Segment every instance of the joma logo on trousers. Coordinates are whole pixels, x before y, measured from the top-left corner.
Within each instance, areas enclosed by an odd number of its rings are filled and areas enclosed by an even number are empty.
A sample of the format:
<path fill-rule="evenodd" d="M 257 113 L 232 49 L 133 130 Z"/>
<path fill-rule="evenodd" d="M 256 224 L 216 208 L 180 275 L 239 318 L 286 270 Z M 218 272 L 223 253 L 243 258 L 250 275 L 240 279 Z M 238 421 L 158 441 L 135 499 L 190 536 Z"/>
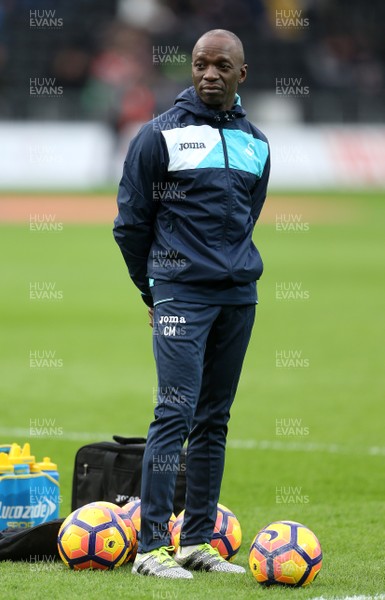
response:
<path fill-rule="evenodd" d="M 180 151 L 188 149 L 199 149 L 206 148 L 205 144 L 202 142 L 190 142 L 188 143 L 179 143 L 179 149 Z"/>
<path fill-rule="evenodd" d="M 180 316 L 162 316 L 159 318 L 159 322 L 160 324 L 167 323 L 186 323 L 186 320 L 184 316 L 178 317 Z"/>

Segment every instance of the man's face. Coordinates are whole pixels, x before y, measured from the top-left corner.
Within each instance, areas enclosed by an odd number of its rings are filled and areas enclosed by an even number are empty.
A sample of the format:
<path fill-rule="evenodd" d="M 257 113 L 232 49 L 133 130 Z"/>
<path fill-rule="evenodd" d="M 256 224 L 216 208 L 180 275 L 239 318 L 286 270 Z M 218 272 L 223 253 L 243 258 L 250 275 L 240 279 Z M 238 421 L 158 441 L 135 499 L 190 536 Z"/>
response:
<path fill-rule="evenodd" d="M 201 38 L 197 43 L 193 51 L 192 60 L 192 78 L 194 86 L 198 95 L 204 103 L 218 110 L 230 110 L 234 104 L 234 100 L 238 85 L 246 79 L 247 65 L 243 63 L 243 56 L 234 41 L 230 37 L 215 35 Z"/>

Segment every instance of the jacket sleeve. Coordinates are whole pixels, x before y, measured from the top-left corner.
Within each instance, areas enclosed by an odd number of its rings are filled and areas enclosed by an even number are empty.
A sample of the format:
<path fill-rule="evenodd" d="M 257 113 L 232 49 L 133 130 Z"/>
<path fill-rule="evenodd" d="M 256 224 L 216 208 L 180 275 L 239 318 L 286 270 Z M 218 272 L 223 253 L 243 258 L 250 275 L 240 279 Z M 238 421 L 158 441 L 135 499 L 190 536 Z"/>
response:
<path fill-rule="evenodd" d="M 269 151 L 262 174 L 261 178 L 257 182 L 252 195 L 252 215 L 254 226 L 258 219 L 264 204 L 266 197 L 269 178 L 270 172 L 270 149 Z"/>
<path fill-rule="evenodd" d="M 117 201 L 118 207 L 118 214 L 114 222 L 113 234 L 125 260 L 131 279 L 141 292 L 143 300 L 148 306 L 152 306 L 152 299 L 147 276 L 147 262 L 154 235 L 154 224 L 157 208 L 157 203 L 154 199 L 153 194 L 154 185 L 163 181 L 166 173 L 166 151 L 162 143 L 160 130 L 155 130 L 152 123 L 148 123 L 140 131 L 130 144 L 127 156 L 124 164 L 123 175 L 119 185 Z"/>

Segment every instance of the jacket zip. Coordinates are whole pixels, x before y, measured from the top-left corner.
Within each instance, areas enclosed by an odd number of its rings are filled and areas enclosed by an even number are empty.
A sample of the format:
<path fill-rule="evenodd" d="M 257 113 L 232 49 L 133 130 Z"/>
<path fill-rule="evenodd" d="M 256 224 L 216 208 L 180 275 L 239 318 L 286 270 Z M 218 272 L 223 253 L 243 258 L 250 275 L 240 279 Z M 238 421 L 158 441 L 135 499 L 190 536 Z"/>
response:
<path fill-rule="evenodd" d="M 228 226 L 230 221 L 230 217 L 232 205 L 232 190 L 229 172 L 229 163 L 228 156 L 227 147 L 223 132 L 223 128 L 219 126 L 219 131 L 222 143 L 223 150 L 224 154 L 226 175 L 228 187 L 228 195 L 226 216 L 225 223 L 223 229 L 222 244 L 225 251 L 228 263 L 229 271 L 232 274 L 232 267 L 229 255 L 226 248 L 226 238 Z"/>

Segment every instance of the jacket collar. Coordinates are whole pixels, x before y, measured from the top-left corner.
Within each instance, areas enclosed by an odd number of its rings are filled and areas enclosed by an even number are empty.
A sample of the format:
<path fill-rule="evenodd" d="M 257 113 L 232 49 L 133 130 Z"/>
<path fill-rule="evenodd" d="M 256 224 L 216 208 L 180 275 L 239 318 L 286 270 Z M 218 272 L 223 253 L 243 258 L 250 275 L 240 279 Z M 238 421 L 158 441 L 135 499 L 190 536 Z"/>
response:
<path fill-rule="evenodd" d="M 227 123 L 239 118 L 245 117 L 246 113 L 241 105 L 240 95 L 236 94 L 234 103 L 231 110 L 223 111 L 219 111 L 212 108 L 207 105 L 201 100 L 193 86 L 191 86 L 178 95 L 175 101 L 175 105 L 182 109 L 192 113 L 198 117 L 202 117 L 215 122 L 219 124 L 223 123 Z"/>

